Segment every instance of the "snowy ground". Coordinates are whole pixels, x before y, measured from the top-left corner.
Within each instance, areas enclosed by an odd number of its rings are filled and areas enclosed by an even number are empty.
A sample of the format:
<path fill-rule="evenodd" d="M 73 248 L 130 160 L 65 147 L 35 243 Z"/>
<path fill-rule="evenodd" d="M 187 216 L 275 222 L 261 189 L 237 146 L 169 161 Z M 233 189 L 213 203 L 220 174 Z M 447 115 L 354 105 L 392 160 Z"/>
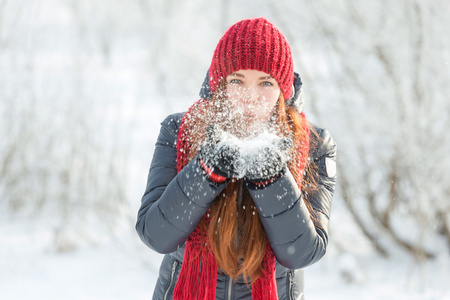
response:
<path fill-rule="evenodd" d="M 97 300 L 116 299 L 151 299 L 153 288 L 162 256 L 148 249 L 133 235 L 113 240 L 96 247 L 82 247 L 75 251 L 57 254 L 53 249 L 48 247 L 51 236 L 48 232 L 30 234 L 23 230 L 23 224 L 16 227 L 9 225 L 0 227 L 0 299 L 53 299 L 84 300 L 93 299 Z M 450 263 L 448 253 L 443 254 L 435 261 L 425 264 L 420 267 L 408 258 L 400 256 L 387 261 L 372 255 L 366 257 L 356 254 L 338 254 L 333 246 L 322 261 L 306 269 L 306 291 L 307 299 L 323 300 L 328 299 L 378 299 L 439 300 L 450 299 L 450 289 L 448 285 L 450 277 Z"/>
<path fill-rule="evenodd" d="M 1 87 L 0 99 L 11 102 L 12 113 L 25 112 L 17 119 L 14 114 L 11 128 L 20 128 L 24 124 L 48 124 L 44 120 L 65 116 L 65 111 L 75 111 L 69 117 L 85 115 L 83 109 L 92 108 L 101 115 L 96 130 L 105 130 L 107 142 L 111 136 L 120 148 L 129 149 L 129 172 L 120 179 L 128 178 L 126 193 L 133 202 L 132 214 L 136 214 L 160 121 L 170 112 L 183 111 L 195 100 L 213 50 L 220 36 L 216 12 L 222 9 L 220 1 L 184 1 L 178 6 L 168 1 L 153 1 L 150 9 L 145 9 L 147 1 L 1 1 L 0 35 Z M 308 106 L 314 104 L 329 128 L 333 128 L 343 153 L 355 147 L 344 147 L 347 140 L 373 138 L 374 143 L 379 143 L 378 119 L 367 118 L 370 133 L 363 129 L 350 135 L 340 113 L 342 104 L 351 105 L 352 111 L 344 113 L 360 123 L 359 108 L 373 107 L 369 100 L 360 102 L 361 85 L 375 96 L 387 129 L 395 128 L 397 118 L 389 119 L 385 116 L 396 115 L 398 106 L 389 107 L 399 92 L 408 100 L 407 89 L 423 76 L 433 74 L 433 80 L 426 81 L 427 105 L 439 111 L 431 109 L 418 124 L 414 108 L 404 107 L 411 124 L 433 129 L 430 133 L 445 132 L 446 84 L 449 61 L 445 25 L 438 25 L 445 19 L 444 0 L 431 5 L 421 0 L 411 6 L 400 1 L 395 5 L 376 4 L 360 11 L 364 2 L 348 1 L 348 7 L 357 7 L 347 14 L 345 1 L 334 7 L 331 1 L 311 1 L 299 11 L 291 11 L 298 16 L 286 23 L 299 40 L 294 49 L 299 54 L 297 63 L 303 69 L 307 92 Z M 8 199 L 0 198 L 0 300 L 33 299 L 151 299 L 161 256 L 148 249 L 139 241 L 130 223 L 125 231 L 113 240 L 101 233 L 99 227 L 87 225 L 98 246 L 79 244 L 75 251 L 68 245 L 65 252 L 55 251 L 54 230 L 61 227 L 59 218 L 29 221 L 26 216 L 19 220 L 3 207 Z M 447 249 L 434 261 L 420 265 L 402 252 L 386 261 L 365 248 L 344 210 L 335 199 L 330 227 L 333 233 L 328 253 L 319 263 L 306 269 L 306 295 L 308 300 L 343 299 L 450 300 L 450 256 Z M 236 3 L 230 9 L 229 20 L 267 14 L 269 19 L 280 20 L 271 5 L 261 5 L 261 1 L 250 1 L 243 7 L 239 1 L 227 1 Z M 58 139 L 60 125 L 43 134 L 37 127 L 29 132 L 43 138 L 42 143 L 30 144 L 24 153 L 34 153 L 35 147 L 47 147 L 47 143 Z M 383 66 L 372 65 L 379 53 L 386 53 L 399 80 L 397 85 L 391 85 L 391 78 L 384 73 Z M 348 69 L 359 73 L 357 85 L 336 75 Z M 428 192 L 437 182 L 440 191 L 445 180 L 436 181 L 425 172 L 416 172 L 431 179 L 424 182 Z M 435 251 L 449 247 L 425 242 L 428 249 Z M 423 47 L 410 49 L 410 38 L 423 42 Z M 353 51 L 337 51 L 345 54 L 333 53 L 333 47 L 345 45 Z M 404 121 L 399 128 L 411 135 L 416 133 Z M 120 136 L 130 137 L 130 147 L 122 147 Z M 402 235 L 412 230 L 399 218 Z M 427 114 L 438 127 L 424 126 Z M 47 112 L 24 110 L 32 106 L 36 104 Z M 354 26 L 355 19 L 368 21 L 365 26 Z M 69 227 L 78 229 L 77 219 L 70 219 Z M 335 31 L 336 41 L 321 34 Z M 96 223 L 103 216 L 89 210 Z M 416 150 L 416 156 L 418 162 L 423 162 L 423 153 Z M 434 197 L 446 208 L 445 197 Z M 380 27 L 378 15 L 384 16 L 386 23 Z M 24 181 L 26 187 L 38 181 Z M 416 54 L 423 58 L 417 66 Z M 407 13 L 403 8 L 413 9 L 415 13 Z M 26 196 L 26 201 L 33 202 L 35 198 Z M 64 136 L 79 130 L 75 127 Z M 50 227 L 40 226 L 48 220 Z M 0 108 L 10 111 L 9 104 Z M 436 165 L 431 154 L 431 166 Z M 339 240 L 340 246 L 332 244 Z M 427 170 L 421 165 L 418 170 Z"/>

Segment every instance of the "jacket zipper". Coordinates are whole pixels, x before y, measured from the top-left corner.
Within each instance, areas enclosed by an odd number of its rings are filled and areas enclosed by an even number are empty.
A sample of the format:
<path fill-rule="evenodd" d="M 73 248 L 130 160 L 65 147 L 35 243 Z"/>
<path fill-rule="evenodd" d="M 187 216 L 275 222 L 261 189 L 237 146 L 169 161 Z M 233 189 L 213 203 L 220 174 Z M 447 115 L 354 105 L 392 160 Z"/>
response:
<path fill-rule="evenodd" d="M 226 285 L 228 285 L 228 288 L 226 290 L 226 298 L 227 300 L 231 300 L 232 283 L 232 281 L 231 277 L 227 276 L 227 281 Z"/>
<path fill-rule="evenodd" d="M 294 300 L 293 289 L 293 279 L 292 270 L 289 270 L 289 275 L 288 273 L 289 281 L 289 299 Z"/>
<path fill-rule="evenodd" d="M 173 283 L 174 279 L 174 277 L 177 265 L 178 265 L 178 261 L 175 260 L 173 264 L 172 269 L 171 275 L 168 287 L 164 295 L 164 300 L 166 300 L 169 292 Z"/>

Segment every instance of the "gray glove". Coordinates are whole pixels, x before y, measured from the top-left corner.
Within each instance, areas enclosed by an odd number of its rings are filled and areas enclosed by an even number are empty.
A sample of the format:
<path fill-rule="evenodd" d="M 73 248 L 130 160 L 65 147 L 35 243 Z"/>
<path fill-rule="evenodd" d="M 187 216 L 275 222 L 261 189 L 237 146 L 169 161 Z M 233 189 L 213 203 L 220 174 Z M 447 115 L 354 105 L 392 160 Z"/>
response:
<path fill-rule="evenodd" d="M 268 181 L 279 175 L 286 167 L 289 160 L 289 153 L 293 146 L 293 142 L 291 138 L 283 137 L 273 141 L 271 144 L 258 149 L 250 156 L 245 159 L 247 163 L 247 168 L 245 176 L 245 180 L 255 183 L 259 183 Z"/>
<path fill-rule="evenodd" d="M 198 153 L 199 159 L 206 165 L 209 170 L 218 175 L 226 178 L 237 177 L 237 166 L 238 162 L 237 159 L 240 155 L 239 146 L 223 142 L 225 138 L 225 133 L 215 124 L 211 124 L 206 129 L 206 136 L 205 140 L 199 148 Z"/>

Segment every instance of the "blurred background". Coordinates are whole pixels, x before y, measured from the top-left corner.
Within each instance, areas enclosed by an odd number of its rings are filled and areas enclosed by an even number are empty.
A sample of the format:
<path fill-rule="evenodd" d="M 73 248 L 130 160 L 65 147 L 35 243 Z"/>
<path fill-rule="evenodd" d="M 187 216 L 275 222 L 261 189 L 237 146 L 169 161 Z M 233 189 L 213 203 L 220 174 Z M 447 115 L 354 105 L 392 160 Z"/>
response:
<path fill-rule="evenodd" d="M 285 34 L 293 50 L 295 69 L 303 78 L 306 101 L 306 113 L 310 121 L 329 130 L 338 144 L 338 181 L 332 210 L 328 253 L 321 261 L 305 270 L 306 299 L 450 299 L 450 133 L 450 41 L 448 37 L 450 2 L 443 0 L 356 1 L 295 0 L 238 1 L 234 0 L 96 0 L 0 0 L 0 299 L 27 299 L 36 295 L 52 299 L 150 299 L 162 256 L 147 248 L 137 237 L 134 226 L 161 121 L 170 113 L 184 111 L 195 101 L 218 41 L 227 28 L 240 19 L 265 16 Z"/>

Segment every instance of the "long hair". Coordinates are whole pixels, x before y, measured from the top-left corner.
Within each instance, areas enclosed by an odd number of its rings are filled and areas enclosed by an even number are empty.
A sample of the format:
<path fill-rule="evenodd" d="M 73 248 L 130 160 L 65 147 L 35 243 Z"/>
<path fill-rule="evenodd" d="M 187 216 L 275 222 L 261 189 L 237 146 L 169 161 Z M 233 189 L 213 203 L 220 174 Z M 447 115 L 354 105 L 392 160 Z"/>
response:
<path fill-rule="evenodd" d="M 202 220 L 199 224 L 202 231 L 206 231 L 209 240 L 219 269 L 235 280 L 241 275 L 248 284 L 253 284 L 261 274 L 267 241 L 267 237 L 254 203 L 248 191 L 244 186 L 243 179 L 231 179 L 225 188 L 214 200 L 209 211 L 209 226 Z M 281 93 L 269 122 L 271 127 L 280 136 L 290 137 L 294 140 L 291 158 L 287 165 L 296 180 L 304 195 L 314 191 L 317 185 L 314 175 L 316 173 L 313 161 L 308 158 L 304 174 L 299 174 L 300 158 L 298 152 L 299 147 L 305 140 L 307 133 L 305 128 L 311 128 L 305 117 L 294 108 L 285 105 L 284 97 Z M 204 140 L 206 127 L 212 123 L 220 125 L 223 129 L 232 131 L 236 125 L 232 117 L 224 119 L 223 115 L 232 114 L 226 102 L 226 81 L 221 81 L 216 92 L 210 101 L 206 101 L 193 110 L 190 116 L 186 121 L 186 126 L 190 128 L 189 133 L 185 138 L 190 145 L 191 150 L 186 159 L 192 160 L 197 153 L 198 148 Z M 314 223 L 316 223 L 313 211 L 307 197 L 303 197 Z M 312 129 L 310 134 L 316 134 Z M 311 142 L 317 139 L 310 139 Z"/>

